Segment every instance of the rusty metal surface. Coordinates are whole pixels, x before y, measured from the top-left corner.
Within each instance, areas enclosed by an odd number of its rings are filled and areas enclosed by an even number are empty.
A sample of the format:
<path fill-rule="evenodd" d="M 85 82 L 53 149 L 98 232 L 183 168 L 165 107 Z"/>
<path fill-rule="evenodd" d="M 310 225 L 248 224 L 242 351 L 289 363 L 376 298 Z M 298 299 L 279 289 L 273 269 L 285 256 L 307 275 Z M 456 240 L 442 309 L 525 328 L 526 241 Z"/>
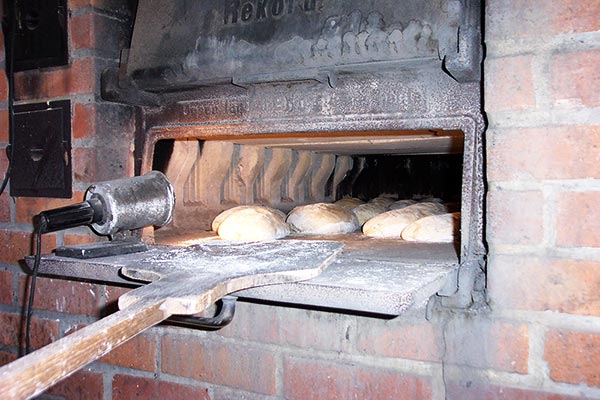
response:
<path fill-rule="evenodd" d="M 344 251 L 319 277 L 303 282 L 244 290 L 235 294 L 242 298 L 255 299 L 317 307 L 391 315 L 399 315 L 412 306 L 419 306 L 443 287 L 459 266 L 456 249 L 450 244 L 415 244 L 389 240 L 354 240 L 351 236 L 346 238 Z M 159 257 L 174 248 L 169 246 L 154 246 L 148 252 L 86 260 L 81 260 L 47 255 L 43 257 L 40 267 L 40 274 L 130 285 L 139 284 L 121 277 L 120 269 L 127 265 L 134 265 L 137 261 L 155 256 Z"/>

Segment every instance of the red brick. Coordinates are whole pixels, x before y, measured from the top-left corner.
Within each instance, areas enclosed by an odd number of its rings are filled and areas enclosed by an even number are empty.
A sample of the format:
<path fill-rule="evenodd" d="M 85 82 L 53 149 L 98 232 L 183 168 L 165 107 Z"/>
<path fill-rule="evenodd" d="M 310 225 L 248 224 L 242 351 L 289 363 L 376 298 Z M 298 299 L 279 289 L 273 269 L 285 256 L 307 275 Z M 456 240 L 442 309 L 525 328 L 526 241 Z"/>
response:
<path fill-rule="evenodd" d="M 598 205 L 600 201 L 600 192 L 567 192 L 559 194 L 557 203 L 556 238 L 557 245 L 563 247 L 600 247 L 600 209 Z"/>
<path fill-rule="evenodd" d="M 11 222 L 10 208 L 10 204 L 11 198 L 7 195 L 3 194 L 0 198 L 0 222 L 3 222 L 7 223 Z M 0 184 L 4 178 L 5 169 L 0 169 Z"/>
<path fill-rule="evenodd" d="M 90 231 L 90 235 L 76 234 L 70 234 L 65 232 L 64 237 L 64 245 L 73 245 L 86 244 L 93 243 L 107 240 L 102 237 L 96 235 Z"/>
<path fill-rule="evenodd" d="M 122 147 L 112 147 L 80 148 L 73 149 L 73 171 L 76 182 L 80 182 L 91 183 L 119 178 L 132 175 L 132 154 L 130 149 Z"/>
<path fill-rule="evenodd" d="M 45 394 L 56 396 L 70 400 L 102 400 L 104 397 L 103 377 L 101 373 L 98 373 L 82 370 L 77 372 L 48 389 Z"/>
<path fill-rule="evenodd" d="M 0 111 L 0 142 L 8 143 L 9 141 L 9 124 L 8 111 L 5 109 L 1 110 Z M 2 170 L 2 174 L 5 174 L 4 173 L 4 167 Z M 1 84 L 0 86 L 0 91 L 1 89 Z M 2 75 L 1 72 L 0 75 Z M 2 176 L 3 179 L 3 175 Z"/>
<path fill-rule="evenodd" d="M 97 158 L 97 150 L 90 148 L 74 148 L 72 151 L 73 172 L 75 180 L 79 182 L 89 182 L 89 183 L 98 181 L 96 178 L 97 174 L 96 173 L 98 167 Z"/>
<path fill-rule="evenodd" d="M 286 357 L 284 364 L 284 388 L 285 398 L 290 400 L 321 399 L 335 400 L 350 399 L 394 399 L 398 400 L 407 399 L 431 399 L 431 384 L 427 378 L 408 375 L 393 371 L 355 365 L 350 365 L 291 357 Z"/>
<path fill-rule="evenodd" d="M 0 197 L 0 222 L 11 222 L 10 207 L 11 198 L 8 196 L 9 190 L 7 186 L 4 193 Z M 8 159 L 6 155 L 5 147 L 0 146 L 0 185 L 5 177 L 8 165 Z M 1 244 L 2 242 L 0 240 L 0 248 L 2 247 Z"/>
<path fill-rule="evenodd" d="M 34 308 L 44 310 L 75 314 L 95 316 L 98 314 L 99 303 L 96 285 L 82 282 L 38 277 L 36 281 L 34 304 Z M 24 304 L 28 301 L 29 287 L 25 285 L 27 280 L 25 277 L 20 280 L 20 285 L 19 293 L 25 294 Z"/>
<path fill-rule="evenodd" d="M 5 73 L 3 70 L 1 74 L 0 72 L 0 101 L 4 102 L 8 100 L 8 81 Z M 4 41 L 1 41 L 2 45 L 3 45 Z"/>
<path fill-rule="evenodd" d="M 0 366 L 3 366 L 11 362 L 16 360 L 18 358 L 17 354 L 7 352 L 3 351 L 0 351 Z"/>
<path fill-rule="evenodd" d="M 553 330 L 546 335 L 545 352 L 545 358 L 548 362 L 550 369 L 550 376 L 554 381 L 575 384 L 583 383 L 589 386 L 600 387 L 600 334 L 596 333 L 571 332 L 563 330 Z"/>
<path fill-rule="evenodd" d="M 6 187 L 4 192 L 0 198 L 0 222 L 11 222 L 10 209 L 10 203 L 12 199 L 9 195 L 9 189 L 10 188 Z M 0 185 L 4 180 L 5 175 L 6 177 L 6 170 L 8 167 L 8 158 L 6 155 L 6 147 L 2 147 L 0 143 Z"/>
<path fill-rule="evenodd" d="M 104 10 L 108 10 L 112 12 L 119 13 L 125 15 L 130 15 L 131 11 L 127 3 L 120 0 L 69 0 L 69 10 L 77 10 L 82 8 L 91 7 L 98 9 Z"/>
<path fill-rule="evenodd" d="M 575 260 L 552 258 L 542 258 L 519 256 L 496 256 L 491 258 L 488 267 L 488 284 L 490 300 L 494 308 L 498 308 L 543 311 L 554 311 L 573 314 L 600 316 L 600 262 L 595 261 Z"/>
<path fill-rule="evenodd" d="M 73 16 L 70 21 L 71 38 L 72 48 L 77 50 L 82 49 L 91 49 L 97 52 L 99 51 L 117 56 L 122 48 L 128 47 L 131 32 L 130 25 L 126 22 L 97 13 L 89 13 Z"/>
<path fill-rule="evenodd" d="M 70 29 L 72 48 L 76 50 L 79 49 L 90 49 L 94 47 L 94 14 L 89 13 L 73 16 L 71 17 L 69 25 Z"/>
<path fill-rule="evenodd" d="M 487 164 L 488 181 L 521 180 L 600 178 L 600 168 L 596 167 L 600 164 L 600 126 L 578 126 L 572 127 L 566 126 L 539 128 L 492 131 L 488 133 Z"/>
<path fill-rule="evenodd" d="M 115 308 L 116 311 L 117 307 L 118 298 L 132 290 L 131 288 L 120 287 L 112 286 L 105 286 L 104 292 L 105 304 L 108 307 Z"/>
<path fill-rule="evenodd" d="M 113 389 L 113 400 L 151 399 L 188 400 L 188 399 L 201 400 L 211 400 L 206 388 L 180 384 L 164 381 L 157 381 L 153 379 L 118 374 L 114 376 L 112 385 Z"/>
<path fill-rule="evenodd" d="M 0 331 L 0 344 L 17 347 L 21 346 L 25 343 L 24 332 L 24 320 L 20 314 L 14 314 L 0 313 L 0 325 L 2 328 Z M 37 349 L 58 339 L 58 320 L 46 320 L 37 318 L 34 316 L 31 321 L 31 345 L 33 349 Z"/>
<path fill-rule="evenodd" d="M 21 328 L 21 315 L 12 314 L 0 313 L 0 325 L 2 328 L 0 331 L 0 343 L 7 346 L 19 346 L 19 340 Z"/>
<path fill-rule="evenodd" d="M 211 348 L 211 356 L 212 360 L 211 369 L 212 376 L 211 381 L 218 384 L 225 385 L 250 391 L 267 394 L 275 394 L 275 382 L 276 368 L 274 356 L 271 352 L 262 350 L 249 348 L 243 345 L 239 345 L 219 344 Z"/>
<path fill-rule="evenodd" d="M 600 93 L 597 89 L 600 85 L 600 72 L 597 67 L 600 63 L 600 50 L 587 51 L 562 53 L 554 55 L 551 63 L 552 85 L 554 102 L 558 106 L 562 106 L 571 108 L 576 107 L 598 107 L 600 104 Z"/>
<path fill-rule="evenodd" d="M 557 0 L 545 2 L 534 0 L 497 0 L 486 4 L 486 40 L 497 39 L 549 36 L 555 34 L 593 32 L 600 29 L 600 21 L 597 17 L 600 12 L 600 1 L 596 0 L 577 1 L 569 0 Z"/>
<path fill-rule="evenodd" d="M 551 8 L 553 16 L 552 25 L 553 33 L 569 33 L 592 32 L 600 30 L 600 18 L 597 17 L 600 15 L 600 0 L 587 0 L 583 2 L 575 0 L 557 0 L 543 4 Z"/>
<path fill-rule="evenodd" d="M 275 394 L 276 362 L 272 353 L 246 345 L 236 344 L 223 344 L 209 340 L 205 337 L 172 334 L 162 338 L 162 369 L 164 373 L 227 386 L 264 394 Z"/>
<path fill-rule="evenodd" d="M 70 199 L 49 198 L 35 197 L 20 197 L 16 198 L 15 208 L 16 210 L 16 222 L 27 223 L 32 223 L 34 216 L 45 210 L 62 207 L 73 204 L 74 203 L 83 201 L 84 197 L 84 192 L 75 192 Z"/>
<path fill-rule="evenodd" d="M 10 207 L 11 197 L 8 196 L 9 192 L 8 186 L 0 198 L 0 222 L 11 222 Z M 0 147 L 0 185 L 4 181 L 4 177 L 6 174 L 6 170 L 8 167 L 8 159 L 6 156 L 6 148 L 1 146 Z"/>
<path fill-rule="evenodd" d="M 366 320 L 364 324 L 360 325 L 358 329 L 358 350 L 366 355 L 399 358 L 428 361 L 438 361 L 441 359 L 439 329 L 430 323 L 425 322 L 411 323 L 400 318 L 390 321 L 378 321 Z"/>
<path fill-rule="evenodd" d="M 12 304 L 14 296 L 13 279 L 13 273 L 10 271 L 0 271 L 0 303 L 5 304 Z"/>
<path fill-rule="evenodd" d="M 579 399 L 579 396 L 569 396 L 533 390 L 514 388 L 480 383 L 469 381 L 463 382 L 450 382 L 446 387 L 446 398 L 454 400 L 511 400 L 516 399 L 539 400 L 572 400 Z"/>
<path fill-rule="evenodd" d="M 113 103 L 95 103 L 93 111 L 89 117 L 94 119 L 92 129 L 98 133 L 95 137 L 95 142 L 98 147 L 105 147 L 104 151 L 112 156 L 115 150 L 128 149 L 130 144 L 133 143 L 135 134 L 135 116 L 131 107 Z M 121 149 L 114 145 L 121 145 Z M 127 156 L 130 156 L 128 152 L 124 152 Z M 120 154 L 121 158 L 124 155 Z"/>
<path fill-rule="evenodd" d="M 230 324 L 215 333 L 227 337 L 239 338 L 254 341 L 259 341 L 262 343 L 280 343 L 279 322 L 279 312 L 281 308 L 276 306 L 260 304 L 254 304 L 243 302 L 237 302 L 236 307 L 236 313 L 235 317 Z"/>
<path fill-rule="evenodd" d="M 72 130 L 74 139 L 76 139 L 92 137 L 96 130 L 95 124 L 96 112 L 95 106 L 92 104 L 83 104 L 79 103 L 74 105 L 73 110 Z"/>
<path fill-rule="evenodd" d="M 447 353 L 447 361 L 452 364 L 483 368 L 488 368 L 524 374 L 528 373 L 529 341 L 529 333 L 527 325 L 507 322 L 464 318 L 460 319 L 456 318 L 446 327 L 446 337 L 445 341 Z"/>
<path fill-rule="evenodd" d="M 43 99 L 48 98 L 69 96 L 75 94 L 90 94 L 96 92 L 97 73 L 93 59 L 89 58 L 77 59 L 69 66 L 40 70 L 32 70 L 15 74 L 15 96 L 17 100 Z"/>
<path fill-rule="evenodd" d="M 536 36 L 542 33 L 546 34 L 547 23 L 541 24 L 539 19 L 546 16 L 542 11 L 543 8 L 537 0 L 497 0 L 486 4 L 486 39 L 504 39 L 508 37 L 519 37 Z"/>
<path fill-rule="evenodd" d="M 543 196 L 541 192 L 537 191 L 511 191 L 497 190 L 488 192 L 488 200 L 487 213 L 488 218 L 487 233 L 487 240 L 489 244 L 495 244 L 499 243 L 508 244 L 537 244 L 541 242 L 543 235 Z"/>
<path fill-rule="evenodd" d="M 129 368 L 133 369 L 153 372 L 156 370 L 155 365 L 157 343 L 154 336 L 148 333 L 144 333 L 133 338 L 113 350 L 105 356 L 99 359 L 100 362 Z"/>
<path fill-rule="evenodd" d="M 308 310 L 296 309 L 280 309 L 280 321 L 281 343 L 287 346 L 295 346 L 312 350 L 319 349 L 334 351 L 345 351 L 351 346 L 351 334 L 353 334 L 351 324 L 354 320 L 353 318 L 344 317 L 337 313 L 332 313 Z"/>
<path fill-rule="evenodd" d="M 33 254 L 33 249 L 32 234 L 25 232 L 0 231 L 0 262 L 3 262 L 11 264 L 16 264 L 26 256 Z M 54 234 L 46 234 L 42 236 L 42 253 L 47 253 L 56 248 L 56 238 Z"/>
<path fill-rule="evenodd" d="M 210 382 L 212 375 L 211 367 L 212 363 L 211 350 L 208 344 L 199 343 L 199 339 L 195 339 L 191 336 L 175 335 L 171 334 L 162 338 L 161 343 L 162 365 L 162 372 L 178 376 L 195 379 L 201 381 Z"/>
<path fill-rule="evenodd" d="M 8 165 L 8 158 L 6 152 L 6 147 L 2 147 L 0 150 L 0 169 L 2 172 L 2 173 L 1 177 L 4 178 L 4 174 Z"/>
<path fill-rule="evenodd" d="M 485 109 L 489 112 L 511 110 L 525 110 L 534 108 L 536 104 L 531 69 L 532 57 L 528 55 L 509 57 L 497 59 L 488 59 L 486 66 L 485 84 L 484 86 L 486 102 Z"/>
<path fill-rule="evenodd" d="M 97 4 L 101 4 L 105 2 L 105 0 L 69 0 L 69 9 L 72 10 L 76 10 L 82 8 L 95 6 Z"/>

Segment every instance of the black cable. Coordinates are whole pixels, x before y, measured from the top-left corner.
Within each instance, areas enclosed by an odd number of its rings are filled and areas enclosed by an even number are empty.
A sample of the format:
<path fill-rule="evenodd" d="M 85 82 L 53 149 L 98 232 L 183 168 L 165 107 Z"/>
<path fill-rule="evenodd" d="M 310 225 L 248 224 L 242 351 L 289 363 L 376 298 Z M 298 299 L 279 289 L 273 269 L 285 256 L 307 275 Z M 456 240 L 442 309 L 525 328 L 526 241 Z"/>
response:
<path fill-rule="evenodd" d="M 35 256 L 29 288 L 29 295 L 26 316 L 25 339 L 26 342 L 25 347 L 25 354 L 29 354 L 31 350 L 31 346 L 30 342 L 31 336 L 31 319 L 33 312 L 33 305 L 35 292 L 36 280 L 40 262 L 41 256 L 41 237 L 43 230 L 43 224 L 40 224 L 37 229 L 36 234 L 36 247 Z"/>
<path fill-rule="evenodd" d="M 10 178 L 14 156 L 14 111 L 13 107 L 14 99 L 14 49 L 17 23 L 16 22 L 16 16 L 17 0 L 15 0 L 12 6 L 9 6 L 8 22 L 10 26 L 9 31 L 9 46 L 5 47 L 8 56 L 5 61 L 8 65 L 5 66 L 8 84 L 8 93 L 9 141 L 10 150 L 9 151 L 7 169 L 1 186 L 0 187 L 0 196 L 2 195 L 7 185 Z"/>

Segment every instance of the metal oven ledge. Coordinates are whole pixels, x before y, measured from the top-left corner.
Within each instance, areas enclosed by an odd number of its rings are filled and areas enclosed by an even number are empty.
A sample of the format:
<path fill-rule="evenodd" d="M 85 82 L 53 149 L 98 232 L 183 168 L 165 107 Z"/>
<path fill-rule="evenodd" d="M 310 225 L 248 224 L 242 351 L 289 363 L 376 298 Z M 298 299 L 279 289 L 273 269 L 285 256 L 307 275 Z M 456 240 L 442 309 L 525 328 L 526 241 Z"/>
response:
<path fill-rule="evenodd" d="M 397 316 L 413 307 L 421 307 L 433 295 L 439 292 L 449 296 L 456 290 L 459 262 L 455 245 L 450 243 L 426 244 L 409 243 L 395 240 L 344 238 L 345 249 L 319 277 L 303 282 L 259 287 L 241 291 L 234 294 L 240 298 L 332 309 Z M 151 246 L 147 252 L 82 260 L 49 254 L 42 257 L 39 274 L 52 277 L 74 278 L 118 285 L 135 285 L 140 284 L 119 276 L 120 268 L 137 260 L 173 248 L 169 246 Z M 26 260 L 30 266 L 33 260 Z"/>

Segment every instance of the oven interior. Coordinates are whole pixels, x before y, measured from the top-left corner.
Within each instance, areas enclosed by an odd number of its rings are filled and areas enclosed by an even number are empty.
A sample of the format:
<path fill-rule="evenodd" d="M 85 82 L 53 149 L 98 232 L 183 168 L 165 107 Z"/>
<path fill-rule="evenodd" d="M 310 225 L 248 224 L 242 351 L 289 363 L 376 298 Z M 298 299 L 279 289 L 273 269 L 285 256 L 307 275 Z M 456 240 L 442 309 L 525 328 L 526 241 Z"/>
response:
<path fill-rule="evenodd" d="M 156 141 L 152 159 L 152 169 L 164 171 L 174 184 L 177 198 L 173 223 L 166 227 L 155 229 L 155 241 L 160 244 L 186 244 L 219 238 L 211 230 L 212 219 L 222 211 L 240 205 L 256 204 L 267 205 L 287 213 L 296 206 L 321 202 L 334 202 L 345 197 L 353 197 L 367 202 L 379 196 L 387 196 L 396 200 L 411 199 L 418 200 L 439 199 L 453 211 L 461 211 L 464 133 L 459 130 L 430 129 L 419 131 L 331 132 L 293 134 L 279 133 L 222 138 L 165 139 Z M 331 237 L 345 242 L 367 240 L 359 230 L 353 233 Z M 460 249 L 459 237 L 453 248 Z"/>

